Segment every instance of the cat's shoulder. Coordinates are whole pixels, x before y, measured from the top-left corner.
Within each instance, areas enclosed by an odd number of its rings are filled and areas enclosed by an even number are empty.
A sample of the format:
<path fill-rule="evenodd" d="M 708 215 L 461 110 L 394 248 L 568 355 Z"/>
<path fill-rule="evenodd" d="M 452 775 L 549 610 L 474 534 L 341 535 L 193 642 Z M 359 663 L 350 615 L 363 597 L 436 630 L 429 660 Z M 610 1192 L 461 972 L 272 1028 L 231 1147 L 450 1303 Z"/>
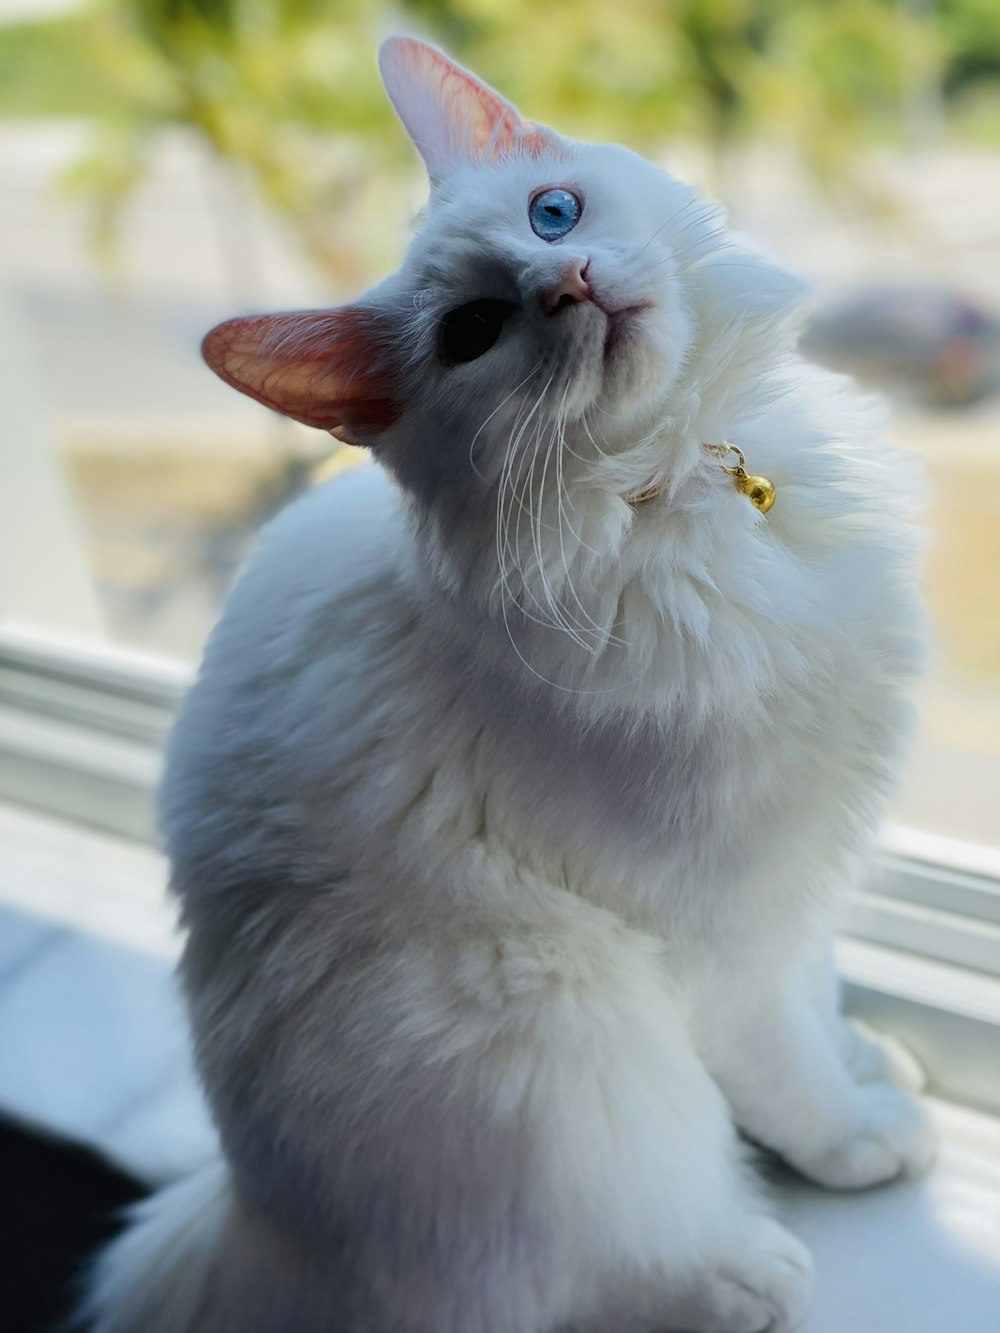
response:
<path fill-rule="evenodd" d="M 323 605 L 333 604 L 382 579 L 398 560 L 402 525 L 399 493 L 383 469 L 365 463 L 307 491 L 275 517 L 260 533 L 259 540 L 225 606 L 220 628 L 246 619 L 260 630 L 289 621 L 289 617 L 314 613 Z"/>
<path fill-rule="evenodd" d="M 350 635 L 354 618 L 371 616 L 374 606 L 397 595 L 396 571 L 403 556 L 404 531 L 398 491 L 382 469 L 367 463 L 311 489 L 280 513 L 263 529 L 257 546 L 229 596 L 206 649 L 199 680 L 227 693 L 244 682 L 296 670 L 318 656 L 329 658 Z"/>
<path fill-rule="evenodd" d="M 260 781 L 274 781 L 274 768 L 289 736 L 303 730 L 311 736 L 335 734 L 356 706 L 359 679 L 372 673 L 366 650 L 380 625 L 397 626 L 403 619 L 398 571 L 403 529 L 398 492 L 381 468 L 365 465 L 314 488 L 287 507 L 262 531 L 258 546 L 238 580 L 209 639 L 200 671 L 171 736 L 163 801 L 166 822 L 171 830 L 184 829 L 192 803 L 215 807 L 241 798 Z M 225 772 L 226 782 L 219 787 L 218 772 Z"/>
<path fill-rule="evenodd" d="M 262 531 L 258 546 L 245 571 L 244 582 L 253 579 L 257 595 L 273 584 L 282 595 L 291 583 L 315 576 L 328 586 L 353 578 L 374 562 L 380 564 L 392 555 L 396 544 L 392 539 L 400 527 L 399 492 L 383 468 L 367 462 L 343 472 L 309 490 L 276 516 Z"/>

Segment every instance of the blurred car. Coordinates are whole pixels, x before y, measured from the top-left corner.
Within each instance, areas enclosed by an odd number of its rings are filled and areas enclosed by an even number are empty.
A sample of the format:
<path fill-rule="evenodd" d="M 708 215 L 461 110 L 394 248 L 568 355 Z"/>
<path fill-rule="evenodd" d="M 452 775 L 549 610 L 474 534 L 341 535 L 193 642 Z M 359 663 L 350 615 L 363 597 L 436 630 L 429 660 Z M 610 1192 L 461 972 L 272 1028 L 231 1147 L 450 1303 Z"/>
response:
<path fill-rule="evenodd" d="M 858 289 L 814 314 L 803 335 L 800 347 L 804 355 L 822 365 L 854 375 L 863 382 L 941 406 L 961 406 L 975 401 L 1000 388 L 1000 319 L 976 299 L 939 289 L 897 286 L 878 286 Z"/>

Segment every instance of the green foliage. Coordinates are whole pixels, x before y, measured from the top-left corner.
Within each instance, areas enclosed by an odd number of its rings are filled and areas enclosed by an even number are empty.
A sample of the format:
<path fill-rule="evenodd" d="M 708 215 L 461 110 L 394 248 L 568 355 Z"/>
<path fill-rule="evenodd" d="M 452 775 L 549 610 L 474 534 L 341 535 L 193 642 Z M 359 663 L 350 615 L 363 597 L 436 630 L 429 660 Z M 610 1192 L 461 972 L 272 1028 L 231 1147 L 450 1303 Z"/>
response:
<path fill-rule="evenodd" d="M 964 78 L 1000 63 L 1000 32 L 993 0 L 942 0 L 942 24 L 916 0 L 908 6 L 892 0 L 547 0 L 399 0 L 397 7 L 357 0 L 94 0 L 79 17 L 0 30 L 0 112 L 90 114 L 99 124 L 93 153 L 73 178 L 99 201 L 98 234 L 108 244 L 120 207 L 143 176 L 151 145 L 164 127 L 184 127 L 287 218 L 309 255 L 334 276 L 352 264 L 332 235 L 331 219 L 344 216 L 343 199 L 359 200 L 379 172 L 387 179 L 407 151 L 374 75 L 374 51 L 384 31 L 409 27 L 432 37 L 503 90 L 533 118 L 553 123 L 580 137 L 620 140 L 653 151 L 671 134 L 705 141 L 718 157 L 743 136 L 780 137 L 829 178 L 844 175 L 864 138 L 898 133 L 901 106 L 913 88 L 937 78 L 942 61 Z"/>
<path fill-rule="evenodd" d="M 109 91 L 97 65 L 83 54 L 89 37 L 88 25 L 75 18 L 0 27 L 0 115 L 34 117 L 73 115 L 104 115 L 109 109 Z"/>
<path fill-rule="evenodd" d="M 950 54 L 946 74 L 946 87 L 951 94 L 959 93 L 976 86 L 1000 81 L 1000 9 L 996 0 L 941 0 L 940 17 L 942 32 Z"/>
<path fill-rule="evenodd" d="M 814 134 L 850 140 L 852 133 L 880 129 L 894 118 L 907 67 L 932 48 L 926 24 L 889 0 L 617 0 L 612 5 L 558 0 L 412 0 L 408 7 L 476 68 L 484 70 L 534 117 L 568 125 L 574 133 L 595 137 L 615 137 L 648 149 L 670 133 L 690 134 L 717 149 L 746 134 L 777 135 L 791 140 L 811 155 Z"/>
<path fill-rule="evenodd" d="M 392 117 L 373 70 L 378 31 L 363 0 L 340 0 L 335 6 L 312 0 L 97 0 L 79 19 L 0 33 L 0 62 L 22 66 L 24 90 L 0 106 L 30 114 L 45 109 L 94 115 L 98 123 L 92 152 L 72 174 L 69 184 L 90 194 L 96 202 L 95 237 L 106 252 L 114 241 L 121 208 L 143 176 L 158 132 L 177 127 L 193 133 L 214 154 L 220 167 L 251 186 L 290 223 L 303 247 L 322 269 L 335 276 L 354 264 L 339 253 L 332 224 L 345 199 L 364 190 L 364 175 L 402 157 L 405 149 L 400 137 L 386 132 Z"/>

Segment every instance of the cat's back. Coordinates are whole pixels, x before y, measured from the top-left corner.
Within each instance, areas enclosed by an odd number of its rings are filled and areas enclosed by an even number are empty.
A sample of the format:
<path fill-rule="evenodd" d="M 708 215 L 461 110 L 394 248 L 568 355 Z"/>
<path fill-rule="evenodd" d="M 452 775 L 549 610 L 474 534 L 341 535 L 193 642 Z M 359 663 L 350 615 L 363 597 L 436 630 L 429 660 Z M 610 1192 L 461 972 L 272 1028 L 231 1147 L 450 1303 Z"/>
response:
<path fill-rule="evenodd" d="M 392 577 L 400 547 L 400 495 L 384 470 L 373 465 L 362 465 L 311 489 L 287 507 L 263 529 L 256 548 L 226 602 L 219 621 L 208 640 L 201 678 L 221 670 L 260 669 L 290 659 L 308 627 L 350 599 L 365 596 Z"/>
<path fill-rule="evenodd" d="M 218 849 L 225 834 L 238 844 L 273 823 L 291 797 L 292 767 L 301 786 L 312 756 L 322 751 L 328 760 L 334 737 L 348 743 L 367 699 L 372 698 L 380 670 L 390 668 L 416 619 L 399 572 L 405 544 L 398 492 L 381 468 L 364 466 L 312 490 L 280 514 L 263 532 L 258 546 L 228 600 L 208 643 L 200 672 L 171 737 L 161 798 L 161 813 L 168 850 L 176 864 Z"/>

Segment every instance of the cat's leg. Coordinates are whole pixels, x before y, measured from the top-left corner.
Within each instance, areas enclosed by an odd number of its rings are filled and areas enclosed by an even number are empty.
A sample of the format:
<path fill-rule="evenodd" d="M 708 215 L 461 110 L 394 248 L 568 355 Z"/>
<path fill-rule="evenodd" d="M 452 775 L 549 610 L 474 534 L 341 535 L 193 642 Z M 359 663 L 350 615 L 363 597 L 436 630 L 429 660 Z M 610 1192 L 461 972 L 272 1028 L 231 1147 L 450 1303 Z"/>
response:
<path fill-rule="evenodd" d="M 567 1310 L 563 1326 L 640 1333 L 682 1328 L 687 1333 L 774 1333 L 795 1327 L 805 1308 L 812 1267 L 807 1251 L 773 1217 L 743 1158 L 724 1099 L 697 1058 L 655 944 L 604 913 L 554 893 L 562 908 L 520 930 L 491 928 L 477 946 L 474 932 L 464 938 L 462 968 L 447 964 L 452 992 L 447 1009 L 480 1029 L 480 1038 L 463 1056 L 461 1087 L 485 1092 L 484 1104 L 463 1109 L 454 1089 L 439 1101 L 479 1130 L 490 1124 L 502 1134 L 491 1149 L 486 1141 L 487 1162 L 519 1164 L 522 1174 L 486 1186 L 501 1202 L 513 1186 L 515 1234 L 501 1252 L 512 1267 L 495 1272 L 500 1291 L 527 1291 L 544 1275 L 538 1309 Z M 530 1220 L 532 1239 L 528 1266 L 518 1233 Z M 451 1138 L 462 1132 L 458 1121 L 440 1128 Z"/>
<path fill-rule="evenodd" d="M 907 1046 L 893 1035 L 876 1030 L 862 1019 L 851 1019 L 839 1014 L 839 1027 L 836 1038 L 847 1067 L 857 1083 L 889 1082 L 912 1092 L 922 1092 L 927 1084 L 926 1072 Z"/>
<path fill-rule="evenodd" d="M 919 1062 L 903 1043 L 891 1035 L 876 1030 L 862 1020 L 846 1018 L 841 1009 L 840 983 L 836 973 L 831 936 L 824 931 L 804 964 L 806 982 L 812 1002 L 853 1078 L 858 1083 L 890 1082 L 915 1092 L 921 1091 L 926 1085 L 926 1075 Z"/>
<path fill-rule="evenodd" d="M 924 1171 L 934 1156 L 935 1135 L 926 1111 L 908 1089 L 918 1078 L 914 1061 L 892 1043 L 868 1038 L 852 1029 L 838 1014 L 832 974 L 824 973 L 817 984 L 815 948 L 778 955 L 777 950 L 750 950 L 742 962 L 729 958 L 725 977 L 718 977 L 714 991 L 707 986 L 699 1030 L 703 1055 L 731 1107 L 738 1125 L 754 1140 L 778 1153 L 805 1175 L 830 1188 L 862 1188 Z"/>
<path fill-rule="evenodd" d="M 621 1273 L 602 1286 L 588 1313 L 545 1333 L 686 1333 L 780 1333 L 797 1328 L 805 1311 L 813 1266 L 807 1250 L 770 1216 L 759 1212 L 733 1218 L 719 1249 L 707 1249 L 700 1262 L 681 1272 L 675 1262 Z"/>
<path fill-rule="evenodd" d="M 265 967 L 254 968 L 239 991 L 241 1034 L 259 1022 L 252 1061 L 239 1055 L 211 1009 L 219 1057 L 232 1063 L 214 1098 L 241 1178 L 260 1212 L 302 1258 L 301 1269 L 329 1277 L 309 1309 L 354 1311 L 351 1333 L 549 1333 L 558 1328 L 700 1333 L 776 1333 L 793 1327 L 805 1307 L 811 1265 L 805 1248 L 773 1219 L 744 1159 L 724 1100 L 696 1056 L 656 942 L 570 895 L 526 880 L 503 911 L 486 917 L 456 898 L 432 925 L 419 920 L 382 960 L 325 967 L 324 922 L 301 922 L 288 956 L 306 951 L 320 972 L 299 966 L 285 983 L 303 990 L 276 1003 Z"/>

